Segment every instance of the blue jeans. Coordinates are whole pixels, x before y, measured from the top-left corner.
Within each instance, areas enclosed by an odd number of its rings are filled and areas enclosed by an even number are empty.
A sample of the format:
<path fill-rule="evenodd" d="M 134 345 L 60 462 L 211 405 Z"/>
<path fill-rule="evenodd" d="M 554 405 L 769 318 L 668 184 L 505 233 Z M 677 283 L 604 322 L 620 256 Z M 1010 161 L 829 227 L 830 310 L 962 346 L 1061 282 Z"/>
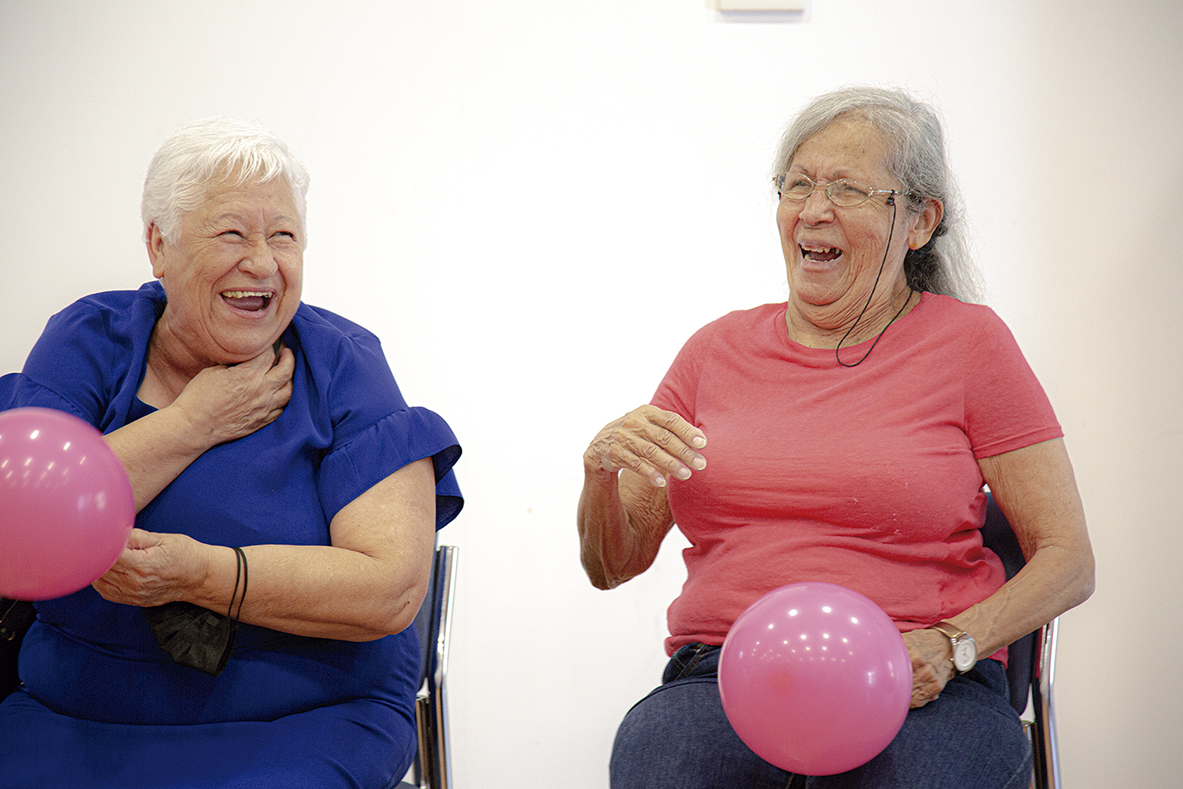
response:
<path fill-rule="evenodd" d="M 935 701 L 909 712 L 900 732 L 882 753 L 863 766 L 839 775 L 818 777 L 796 776 L 762 760 L 741 741 L 729 724 L 722 707 L 717 682 L 719 647 L 690 645 L 675 652 L 664 673 L 663 684 L 629 710 L 617 733 L 610 765 L 611 789 L 763 789 L 946 789 L 957 786 L 978 789 L 1027 789 L 1031 778 L 1032 762 L 1030 746 L 1009 700 L 1005 668 L 995 660 L 983 660 L 970 672 L 953 678 Z"/>

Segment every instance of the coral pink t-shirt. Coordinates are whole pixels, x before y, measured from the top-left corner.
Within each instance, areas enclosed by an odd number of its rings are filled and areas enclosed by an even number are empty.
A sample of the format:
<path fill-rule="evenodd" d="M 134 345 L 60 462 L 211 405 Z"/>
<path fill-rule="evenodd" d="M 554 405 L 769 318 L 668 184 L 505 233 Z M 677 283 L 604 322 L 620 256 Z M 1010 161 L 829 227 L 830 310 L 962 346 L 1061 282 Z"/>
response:
<path fill-rule="evenodd" d="M 904 632 L 952 617 L 996 591 L 1006 581 L 1001 562 L 980 540 L 986 500 L 977 460 L 1063 436 L 1051 405 L 1006 326 L 991 309 L 924 292 L 918 306 L 888 329 L 868 357 L 853 369 L 838 365 L 833 350 L 808 348 L 788 339 L 784 303 L 731 313 L 698 330 L 679 353 L 651 402 L 679 414 L 705 432 L 707 467 L 685 482 L 671 479 L 668 494 L 675 521 L 691 544 L 683 553 L 689 577 L 668 611 L 667 653 L 689 643 L 722 644 L 733 621 L 762 594 L 789 583 L 821 580 L 854 589 L 878 603 Z M 843 361 L 858 361 L 871 344 L 843 347 Z"/>

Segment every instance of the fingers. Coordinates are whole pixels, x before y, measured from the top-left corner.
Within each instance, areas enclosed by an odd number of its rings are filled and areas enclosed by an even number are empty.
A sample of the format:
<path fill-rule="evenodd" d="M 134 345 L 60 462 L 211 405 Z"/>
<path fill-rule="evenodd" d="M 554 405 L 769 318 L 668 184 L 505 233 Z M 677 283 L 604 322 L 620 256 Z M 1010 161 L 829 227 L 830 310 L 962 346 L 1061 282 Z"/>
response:
<path fill-rule="evenodd" d="M 161 541 L 160 535 L 156 533 L 146 531 L 141 529 L 133 528 L 130 534 L 127 546 L 127 550 L 137 550 L 159 545 Z"/>
<path fill-rule="evenodd" d="M 913 689 L 910 707 L 914 709 L 925 705 L 937 698 L 952 675 L 952 666 L 949 656 L 948 640 L 942 635 L 933 631 L 921 629 L 905 633 L 903 637 L 911 659 L 913 679 Z"/>
<path fill-rule="evenodd" d="M 279 386 L 275 393 L 278 406 L 281 412 L 290 400 L 293 389 L 293 376 L 295 365 L 293 352 L 285 346 L 281 349 L 267 375 L 273 381 L 279 380 Z"/>
<path fill-rule="evenodd" d="M 102 576 L 92 583 L 93 588 L 105 599 L 112 602 L 140 606 L 158 605 L 180 598 L 180 589 L 192 580 L 192 552 L 185 549 L 192 541 L 185 537 L 155 533 L 133 528 L 127 547 L 113 566 Z"/>
<path fill-rule="evenodd" d="M 585 454 L 585 462 L 611 473 L 626 468 L 646 478 L 656 487 L 664 487 L 668 476 L 683 480 L 690 479 L 692 472 L 706 469 L 706 458 L 698 451 L 706 446 L 706 438 L 702 431 L 674 413 L 646 404 L 610 424 L 599 433 Z"/>
<path fill-rule="evenodd" d="M 238 365 L 206 368 L 192 379 L 174 404 L 189 415 L 191 423 L 205 427 L 216 443 L 237 439 L 252 433 L 276 420 L 290 401 L 293 391 L 294 353 L 282 345 L 277 352 L 270 347 L 257 356 Z"/>

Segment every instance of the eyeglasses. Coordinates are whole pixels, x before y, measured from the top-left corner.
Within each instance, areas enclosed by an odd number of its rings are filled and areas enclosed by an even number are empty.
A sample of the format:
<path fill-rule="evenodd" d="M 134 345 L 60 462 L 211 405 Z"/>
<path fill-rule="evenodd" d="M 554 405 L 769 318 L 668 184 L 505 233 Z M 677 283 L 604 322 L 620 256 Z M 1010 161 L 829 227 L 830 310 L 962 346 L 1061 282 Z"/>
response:
<path fill-rule="evenodd" d="M 852 179 L 839 179 L 828 183 L 816 182 L 802 173 L 787 173 L 776 176 L 774 180 L 781 200 L 800 202 L 807 200 L 816 188 L 823 187 L 827 197 L 834 205 L 845 208 L 854 207 L 864 204 L 873 196 L 879 194 L 889 194 L 888 204 L 893 204 L 895 196 L 900 193 L 895 190 L 875 189 Z"/>

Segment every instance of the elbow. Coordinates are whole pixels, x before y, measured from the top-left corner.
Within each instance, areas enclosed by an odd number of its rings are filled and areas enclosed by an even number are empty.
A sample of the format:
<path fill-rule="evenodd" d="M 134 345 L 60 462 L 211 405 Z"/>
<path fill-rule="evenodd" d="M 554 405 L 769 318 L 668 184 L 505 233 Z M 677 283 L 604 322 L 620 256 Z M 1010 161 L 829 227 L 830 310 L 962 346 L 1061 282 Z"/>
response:
<path fill-rule="evenodd" d="M 582 559 L 582 565 L 592 585 L 597 589 L 604 591 L 610 590 L 625 582 L 628 578 L 619 576 L 611 573 L 602 561 L 591 559 L 585 555 Z"/>
<path fill-rule="evenodd" d="M 409 628 L 414 626 L 419 607 L 407 605 L 405 608 L 399 610 L 392 616 L 386 620 L 382 627 L 378 628 L 378 633 L 374 638 L 380 638 L 389 635 L 395 635 L 400 633 Z"/>
<path fill-rule="evenodd" d="M 376 640 L 391 635 L 396 635 L 413 626 L 421 606 L 426 603 L 427 584 L 423 583 L 410 589 L 405 589 L 400 592 L 393 590 L 374 598 L 385 600 L 385 604 L 379 606 L 373 610 L 354 638 L 347 639 L 360 642 Z"/>
<path fill-rule="evenodd" d="M 1073 605 L 1080 605 L 1090 598 L 1095 590 L 1096 581 L 1095 574 L 1095 560 L 1090 549 L 1081 565 L 1076 586 L 1077 598 Z"/>
<path fill-rule="evenodd" d="M 1063 611 L 1067 611 L 1084 603 L 1091 597 L 1095 589 L 1095 561 L 1090 547 L 1086 546 L 1072 562 L 1071 570 L 1062 576 L 1063 580 L 1061 587 L 1064 597 Z"/>
<path fill-rule="evenodd" d="M 608 558 L 584 542 L 581 551 L 581 562 L 584 570 L 593 586 L 598 589 L 604 591 L 614 589 L 629 580 L 638 573 L 630 572 L 627 564 L 619 568 L 615 568 L 609 565 Z"/>
<path fill-rule="evenodd" d="M 592 583 L 594 587 L 602 591 L 606 591 L 611 590 L 621 585 L 629 579 L 625 577 L 617 577 L 601 576 L 596 578 L 592 578 Z"/>

